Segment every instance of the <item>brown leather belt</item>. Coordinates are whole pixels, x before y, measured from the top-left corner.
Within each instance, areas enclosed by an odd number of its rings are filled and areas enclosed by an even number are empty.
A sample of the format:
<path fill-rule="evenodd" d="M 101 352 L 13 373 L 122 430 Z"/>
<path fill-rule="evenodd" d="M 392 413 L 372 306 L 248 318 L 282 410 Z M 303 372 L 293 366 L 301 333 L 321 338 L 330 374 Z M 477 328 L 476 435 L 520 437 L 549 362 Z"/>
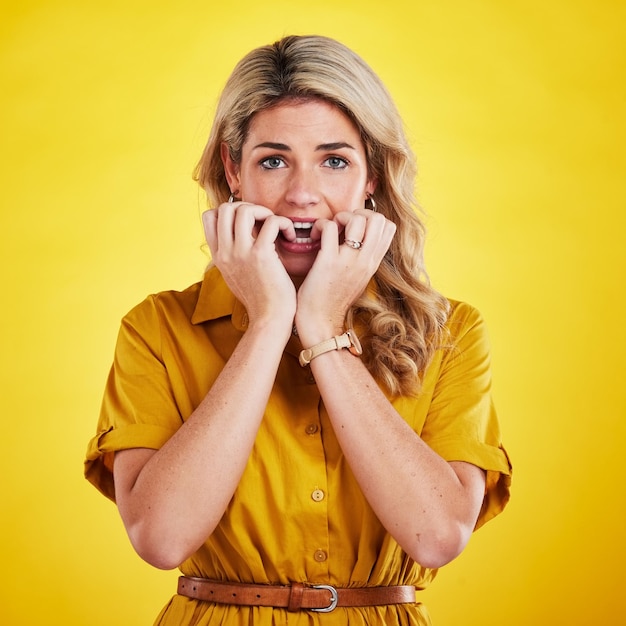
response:
<path fill-rule="evenodd" d="M 414 586 L 400 586 L 349 588 L 336 588 L 330 585 L 306 585 L 302 583 L 295 583 L 285 586 L 220 582 L 202 578 L 181 576 L 178 581 L 178 594 L 198 600 L 235 605 L 262 606 L 284 608 L 290 611 L 307 610 L 319 612 L 329 612 L 338 607 L 350 607 L 384 605 L 416 602 L 416 590 Z"/>

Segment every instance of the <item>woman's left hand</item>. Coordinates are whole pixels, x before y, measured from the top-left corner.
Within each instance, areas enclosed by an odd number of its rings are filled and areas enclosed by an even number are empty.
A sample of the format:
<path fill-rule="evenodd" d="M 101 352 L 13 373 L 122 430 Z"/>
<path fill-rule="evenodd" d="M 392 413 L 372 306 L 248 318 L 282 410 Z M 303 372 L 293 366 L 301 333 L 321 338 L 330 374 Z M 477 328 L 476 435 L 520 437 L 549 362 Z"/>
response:
<path fill-rule="evenodd" d="M 297 311 L 295 320 L 298 332 L 304 344 L 311 345 L 343 332 L 344 321 L 349 308 L 361 295 L 379 266 L 390 245 L 396 230 L 396 225 L 381 214 L 365 209 L 359 209 L 352 212 L 341 212 L 336 214 L 333 220 L 318 220 L 314 226 L 312 236 L 321 235 L 321 248 L 311 269 L 298 291 Z"/>

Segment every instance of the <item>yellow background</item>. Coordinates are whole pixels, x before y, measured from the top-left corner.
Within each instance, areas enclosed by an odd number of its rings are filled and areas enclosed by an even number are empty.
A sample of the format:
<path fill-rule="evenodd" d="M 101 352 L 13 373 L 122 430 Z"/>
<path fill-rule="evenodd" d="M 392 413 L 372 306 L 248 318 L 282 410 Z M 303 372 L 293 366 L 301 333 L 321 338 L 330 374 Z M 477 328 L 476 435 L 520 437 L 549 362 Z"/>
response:
<path fill-rule="evenodd" d="M 363 55 L 386 82 L 401 109 L 420 163 L 419 196 L 429 216 L 428 262 L 433 283 L 449 296 L 470 301 L 485 314 L 493 343 L 495 396 L 515 470 L 513 497 L 508 511 L 476 534 L 463 556 L 443 570 L 433 587 L 423 594 L 437 626 L 618 625 L 626 620 L 623 586 L 625 477 L 623 453 L 626 432 L 624 299 L 625 157 L 625 3 L 606 0 L 417 0 L 408 2 L 353 0 L 211 2 L 23 0 L 0 14 L 1 271 L 2 289 L 0 353 L 2 390 L 0 624 L 149 625 L 173 591 L 176 573 L 153 570 L 133 554 L 114 508 L 82 479 L 82 457 L 95 423 L 120 317 L 150 291 L 184 287 L 200 278 L 205 262 L 199 216 L 204 200 L 189 177 L 208 132 L 215 97 L 235 62 L 248 50 L 289 33 L 320 33 L 339 38 Z"/>

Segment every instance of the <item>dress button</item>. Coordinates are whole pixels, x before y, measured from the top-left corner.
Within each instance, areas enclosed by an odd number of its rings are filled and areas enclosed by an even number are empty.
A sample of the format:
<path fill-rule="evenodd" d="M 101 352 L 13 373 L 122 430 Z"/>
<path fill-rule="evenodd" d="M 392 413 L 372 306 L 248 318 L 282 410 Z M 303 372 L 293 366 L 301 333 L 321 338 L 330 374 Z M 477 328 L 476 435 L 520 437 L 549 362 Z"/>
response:
<path fill-rule="evenodd" d="M 318 427 L 317 424 L 312 423 L 307 426 L 305 430 L 308 435 L 312 435 L 316 433 L 318 431 Z"/>
<path fill-rule="evenodd" d="M 327 557 L 327 555 L 325 551 L 321 550 L 317 550 L 316 552 L 315 550 L 314 557 L 315 561 L 320 563 L 326 561 Z"/>
<path fill-rule="evenodd" d="M 312 492 L 311 496 L 312 498 L 315 502 L 319 502 L 323 500 L 325 496 L 324 492 L 321 490 L 317 489 Z"/>
<path fill-rule="evenodd" d="M 309 373 L 307 376 L 306 380 L 308 384 L 315 384 L 316 382 L 314 377 L 312 373 Z"/>

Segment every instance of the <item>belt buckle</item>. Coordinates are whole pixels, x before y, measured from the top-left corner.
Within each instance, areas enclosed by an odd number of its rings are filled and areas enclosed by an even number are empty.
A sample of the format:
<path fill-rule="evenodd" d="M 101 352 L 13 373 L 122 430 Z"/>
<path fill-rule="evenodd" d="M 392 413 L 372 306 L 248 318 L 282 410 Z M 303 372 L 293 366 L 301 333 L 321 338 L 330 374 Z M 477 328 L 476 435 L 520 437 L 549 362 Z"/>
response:
<path fill-rule="evenodd" d="M 330 603 L 327 607 L 319 608 L 312 608 L 309 610 L 316 612 L 324 613 L 331 612 L 337 607 L 338 601 L 338 593 L 336 588 L 330 585 L 320 584 L 322 585 L 312 585 L 312 588 L 317 589 L 324 589 L 328 590 L 331 594 L 331 599 Z"/>

